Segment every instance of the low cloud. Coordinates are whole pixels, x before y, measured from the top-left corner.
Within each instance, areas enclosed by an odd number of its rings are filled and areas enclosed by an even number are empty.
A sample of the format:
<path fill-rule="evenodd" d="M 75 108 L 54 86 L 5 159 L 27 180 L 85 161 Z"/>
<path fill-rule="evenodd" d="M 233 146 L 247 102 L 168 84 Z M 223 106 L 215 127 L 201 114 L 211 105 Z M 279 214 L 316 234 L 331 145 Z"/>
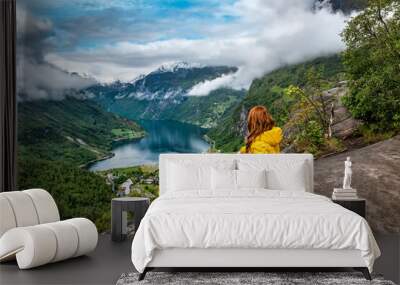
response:
<path fill-rule="evenodd" d="M 236 87 L 237 90 L 241 87 L 239 86 L 233 86 L 233 83 L 236 82 L 236 74 L 226 74 L 213 80 L 211 80 L 205 81 L 194 86 L 189 90 L 188 95 L 191 96 L 203 96 L 207 95 L 212 91 L 222 87 Z"/>
<path fill-rule="evenodd" d="M 78 91 L 96 83 L 95 80 L 88 78 L 83 78 L 79 75 L 66 73 L 65 71 L 46 63 L 40 64 L 36 62 L 32 62 L 26 59 L 23 63 L 21 62 L 24 76 L 22 81 L 20 77 L 18 82 L 23 82 L 18 85 L 18 94 L 19 100 L 27 101 L 28 100 L 43 99 L 60 100 L 68 96 L 80 98 L 86 98 L 87 94 Z"/>
<path fill-rule="evenodd" d="M 50 21 L 46 20 L 35 24 L 36 30 L 42 28 L 37 44 L 25 51 L 26 70 L 37 65 L 43 65 L 41 71 L 48 77 L 23 84 L 32 90 L 38 98 L 49 96 L 59 96 L 65 88 L 82 88 L 93 83 L 93 79 L 70 77 L 70 73 L 86 74 L 103 84 L 119 80 L 127 82 L 142 74 L 147 74 L 166 62 L 184 61 L 206 65 L 219 65 L 236 66 L 239 70 L 234 74 L 224 75 L 216 79 L 199 83 L 191 89 L 188 95 L 197 96 L 205 95 L 220 87 L 231 87 L 237 89 L 248 88 L 253 79 L 282 66 L 297 63 L 320 56 L 330 55 L 342 51 L 345 47 L 339 35 L 349 17 L 340 12 L 333 12 L 328 4 L 315 6 L 316 0 L 288 0 L 284 1 L 268 0 L 238 1 L 218 4 L 209 9 L 210 17 L 196 18 L 176 16 L 156 19 L 153 25 L 148 25 L 148 21 L 141 23 L 137 1 L 133 1 L 137 26 L 142 28 L 138 35 L 134 24 L 127 18 L 129 13 L 121 14 L 121 18 L 112 25 L 112 31 L 118 31 L 114 39 L 108 28 L 100 26 L 98 21 L 90 19 L 90 15 L 86 15 L 82 18 L 59 23 L 56 30 Z M 51 33 L 58 29 L 73 39 L 70 43 L 77 43 L 85 39 L 96 38 L 103 29 L 109 39 L 104 45 L 104 37 L 95 45 L 77 45 L 66 48 L 55 48 L 57 39 Z M 103 22 L 105 17 L 97 10 L 96 14 Z M 79 30 L 72 23 L 84 23 Z M 117 1 L 119 9 L 125 1 Z M 53 75 L 53 79 L 50 72 L 54 69 L 59 69 Z M 59 84 L 47 83 L 47 81 L 59 82 Z M 147 7 L 147 11 L 158 7 Z M 123 33 L 125 26 L 129 32 Z M 110 8 L 103 13 L 110 13 Z M 68 79 L 62 79 L 65 74 Z"/>
<path fill-rule="evenodd" d="M 281 1 L 269 0 L 250 1 L 240 0 L 231 5 L 224 5 L 215 12 L 221 17 L 231 17 L 236 20 L 227 23 L 212 25 L 204 25 L 203 32 L 206 36 L 200 39 L 187 39 L 177 38 L 141 43 L 135 43 L 123 41 L 107 45 L 101 48 L 66 52 L 56 52 L 48 54 L 46 59 L 55 65 L 73 71 L 79 71 L 91 74 L 97 79 L 103 82 L 110 82 L 116 80 L 128 81 L 141 74 L 149 72 L 164 62 L 179 61 L 195 62 L 207 65 L 223 65 L 236 66 L 240 69 L 233 75 L 226 75 L 211 81 L 203 82 L 197 85 L 190 91 L 189 95 L 204 95 L 217 88 L 224 86 L 229 86 L 237 89 L 248 88 L 253 79 L 284 65 L 297 63 L 320 56 L 333 54 L 345 49 L 339 34 L 343 29 L 348 16 L 340 12 L 333 13 L 329 5 L 322 5 L 315 10 L 315 1 L 309 0 L 300 1 L 296 0 Z"/>
<path fill-rule="evenodd" d="M 230 60 L 222 58 L 232 56 L 232 61 L 240 68 L 236 74 L 225 76 L 209 81 L 202 82 L 193 87 L 188 95 L 206 95 L 211 91 L 221 87 L 229 86 L 236 89 L 248 88 L 254 78 L 260 77 L 266 73 L 283 66 L 302 62 L 320 56 L 332 55 L 343 50 L 345 46 L 341 40 L 340 35 L 349 16 L 345 16 L 342 12 L 333 13 L 330 5 L 324 2 L 313 9 L 311 1 L 269 1 L 257 2 L 258 5 L 250 1 L 242 1 L 231 7 L 230 11 L 242 17 L 244 22 L 250 28 L 260 27 L 259 32 L 252 37 L 248 35 L 237 40 L 236 46 L 226 45 L 216 45 L 222 47 L 220 51 L 221 57 L 214 59 L 217 63 L 221 60 L 225 63 Z"/>
<path fill-rule="evenodd" d="M 17 86 L 18 99 L 22 101 L 38 99 L 46 99 L 61 100 L 66 96 L 85 97 L 86 95 L 78 91 L 83 88 L 87 87 L 97 82 L 92 78 L 85 78 L 77 74 L 72 74 L 50 63 L 45 60 L 45 54 L 55 49 L 54 41 L 54 27 L 51 21 L 46 19 L 37 18 L 30 14 L 24 6 L 18 6 L 17 13 L 18 22 L 17 25 Z"/>

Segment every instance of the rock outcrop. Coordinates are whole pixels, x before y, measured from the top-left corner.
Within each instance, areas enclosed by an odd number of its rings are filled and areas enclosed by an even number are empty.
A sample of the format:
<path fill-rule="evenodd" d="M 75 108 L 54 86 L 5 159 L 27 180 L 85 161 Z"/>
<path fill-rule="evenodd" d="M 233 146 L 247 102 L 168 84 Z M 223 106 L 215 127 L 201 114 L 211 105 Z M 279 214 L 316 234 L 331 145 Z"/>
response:
<path fill-rule="evenodd" d="M 331 132 L 332 136 L 343 141 L 352 136 L 358 129 L 361 124 L 359 120 L 354 119 L 348 109 L 342 104 L 342 98 L 348 94 L 348 89 L 346 80 L 338 83 L 336 87 L 323 91 L 322 96 L 324 103 L 326 106 L 325 112 L 331 115 Z M 300 108 L 293 112 L 292 112 L 288 121 L 284 127 L 284 147 L 283 152 L 287 153 L 296 152 L 302 152 L 304 149 L 298 149 L 294 143 L 296 135 L 303 130 L 298 126 L 298 122 L 303 122 L 305 110 Z"/>
<path fill-rule="evenodd" d="M 315 193 L 330 197 L 334 187 L 341 187 L 344 171 L 344 162 L 347 156 L 350 156 L 353 162 L 353 181 L 352 186 L 358 190 L 358 195 L 363 198 L 367 199 L 367 220 L 374 231 L 386 233 L 400 233 L 400 134 L 390 139 L 372 145 L 331 156 L 318 159 L 315 162 Z"/>
<path fill-rule="evenodd" d="M 332 128 L 333 136 L 341 139 L 345 139 L 350 136 L 359 128 L 360 122 L 352 117 L 350 113 L 346 107 L 342 103 L 342 98 L 348 93 L 347 82 L 343 81 L 338 84 L 338 87 L 333 88 L 324 92 L 324 96 L 328 97 L 328 101 L 333 102 L 334 106 L 333 113 L 333 119 Z"/>

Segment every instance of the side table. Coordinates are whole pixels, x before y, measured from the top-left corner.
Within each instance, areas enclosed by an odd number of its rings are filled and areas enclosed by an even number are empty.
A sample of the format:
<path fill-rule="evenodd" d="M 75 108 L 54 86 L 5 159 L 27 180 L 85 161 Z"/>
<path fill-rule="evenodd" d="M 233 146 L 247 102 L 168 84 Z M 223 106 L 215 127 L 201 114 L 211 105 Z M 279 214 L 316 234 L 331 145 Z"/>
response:
<path fill-rule="evenodd" d="M 332 200 L 333 202 L 338 204 L 347 209 L 356 213 L 364 218 L 366 217 L 366 200 L 364 199 L 358 198 L 358 199 L 338 200 L 334 199 Z"/>
<path fill-rule="evenodd" d="M 112 241 L 121 241 L 125 239 L 127 235 L 127 212 L 133 212 L 134 218 L 135 231 L 138 229 L 139 225 L 147 210 L 150 204 L 150 199 L 142 197 L 123 197 L 112 199 L 111 204 L 111 211 L 112 215 L 111 220 L 111 237 Z"/>

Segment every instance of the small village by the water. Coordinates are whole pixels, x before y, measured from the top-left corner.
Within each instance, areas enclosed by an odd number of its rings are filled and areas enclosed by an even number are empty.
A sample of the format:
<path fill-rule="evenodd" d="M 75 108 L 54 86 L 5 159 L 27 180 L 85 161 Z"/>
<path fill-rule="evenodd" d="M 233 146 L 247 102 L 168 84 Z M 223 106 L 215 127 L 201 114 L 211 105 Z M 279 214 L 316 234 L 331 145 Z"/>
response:
<path fill-rule="evenodd" d="M 147 165 L 143 166 L 139 166 L 113 169 L 97 172 L 104 177 L 106 183 L 111 186 L 112 192 L 118 197 L 123 197 L 127 196 L 132 197 L 146 197 L 152 200 L 158 197 L 159 189 L 158 165 Z"/>

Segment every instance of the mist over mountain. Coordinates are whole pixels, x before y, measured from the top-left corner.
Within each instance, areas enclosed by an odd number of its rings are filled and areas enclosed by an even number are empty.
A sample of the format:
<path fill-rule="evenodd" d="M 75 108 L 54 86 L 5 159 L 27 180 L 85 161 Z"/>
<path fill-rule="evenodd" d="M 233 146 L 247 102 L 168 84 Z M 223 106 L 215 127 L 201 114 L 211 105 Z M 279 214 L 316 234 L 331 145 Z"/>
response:
<path fill-rule="evenodd" d="M 48 62 L 45 58 L 47 53 L 55 49 L 56 45 L 52 39 L 54 36 L 54 23 L 46 18 L 36 16 L 24 5 L 24 1 L 18 1 L 17 6 L 17 54 L 16 58 L 17 76 L 17 93 L 19 101 L 25 101 L 45 99 L 57 100 L 61 100 L 68 96 L 77 96 L 76 91 L 83 89 L 94 84 L 98 81 L 86 73 L 85 77 L 82 73 L 71 72 Z"/>
<path fill-rule="evenodd" d="M 192 88 L 189 95 L 208 95 L 211 91 L 227 87 L 239 90 L 249 87 L 254 79 L 283 66 L 341 52 L 344 47 L 339 35 L 349 17 L 348 12 L 358 7 L 359 0 L 347 1 L 331 0 L 332 6 L 324 5 L 317 9 L 312 8 L 318 0 L 292 0 L 282 1 L 268 0 L 255 2 L 246 0 L 228 1 L 217 1 L 212 6 L 206 1 L 192 2 L 192 6 L 178 11 L 168 3 L 149 7 L 139 2 L 129 6 L 129 1 L 123 1 L 124 5 L 116 6 L 113 0 L 96 9 L 92 6 L 84 5 L 85 0 L 79 1 L 83 5 L 64 0 L 41 0 L 39 5 L 29 0 L 20 0 L 18 4 L 18 45 L 23 47 L 18 50 L 18 65 L 19 89 L 26 99 L 61 99 L 77 90 L 84 89 L 98 82 L 110 84 L 119 80 L 128 83 L 141 74 L 148 74 L 162 64 L 180 61 L 199 62 L 199 66 L 237 66 L 237 72 L 225 73 L 218 77 L 201 81 Z M 67 5 L 69 10 L 68 17 L 57 17 Z M 138 98 L 149 95 L 147 88 L 143 92 L 134 90 Z M 166 9 L 171 9 L 171 13 L 162 18 L 158 17 Z M 180 92 L 175 87 L 171 92 Z M 181 17 L 174 17 L 176 11 Z M 175 93 L 168 95 L 176 98 Z M 82 76 L 70 76 L 75 73 Z"/>
<path fill-rule="evenodd" d="M 100 95 L 101 98 L 105 98 L 109 100 L 118 100 L 131 98 L 135 99 L 152 101 L 159 100 L 161 101 L 166 100 L 181 101 L 183 96 L 188 96 L 192 87 L 199 83 L 217 78 L 223 75 L 233 73 L 237 71 L 237 67 L 217 66 L 203 66 L 195 64 L 191 64 L 184 62 L 179 62 L 172 65 L 164 65 L 146 75 L 141 75 L 132 81 L 124 83 L 119 81 L 109 84 L 101 84 L 88 88 L 88 90 Z"/>
<path fill-rule="evenodd" d="M 93 38 L 89 45 L 95 44 L 98 33 L 89 34 L 100 27 L 82 26 L 82 32 L 72 28 L 72 22 L 61 22 L 50 15 L 37 15 L 30 8 L 30 2 L 21 0 L 18 7 L 18 44 L 25 47 L 19 50 L 18 70 L 19 78 L 19 99 L 25 101 L 40 99 L 61 100 L 67 97 L 95 100 L 106 110 L 131 119 L 173 119 L 192 123 L 205 127 L 213 127 L 223 114 L 238 104 L 253 81 L 282 66 L 303 62 L 321 55 L 335 54 L 343 48 L 339 35 L 348 16 L 343 14 L 363 7 L 365 0 L 332 0 L 328 1 L 312 0 L 303 1 L 291 0 L 287 2 L 273 1 L 260 2 L 256 9 L 246 1 L 240 1 L 214 8 L 222 15 L 233 16 L 232 20 L 221 23 L 211 23 L 209 30 L 198 30 L 195 25 L 190 28 L 203 36 L 195 37 L 167 38 L 161 41 L 150 38 L 141 41 L 140 35 L 135 42 L 129 41 L 126 34 L 120 34 L 112 44 L 105 45 L 100 44 L 93 48 L 80 47 L 78 43 L 88 36 Z M 181 23 L 170 20 L 170 29 L 179 27 Z M 320 3 L 317 10 L 312 10 L 313 4 Z M 114 32 L 122 27 L 114 26 Z M 60 45 L 64 38 L 69 41 Z M 122 80 L 109 80 L 115 77 Z"/>
<path fill-rule="evenodd" d="M 88 88 L 83 91 L 92 95 L 92 99 L 96 101 L 109 111 L 131 119 L 171 119 L 191 123 L 205 127 L 209 127 L 214 126 L 219 118 L 226 110 L 241 100 L 244 95 L 245 91 L 238 91 L 227 88 L 222 88 L 214 91 L 206 96 L 194 96 L 190 94 L 193 87 L 200 83 L 237 72 L 237 67 L 219 66 L 205 66 L 198 64 L 183 62 L 178 62 L 173 64 L 164 65 L 151 72 L 146 75 L 142 75 L 129 82 L 122 82 L 118 81 L 111 84 L 98 84 Z"/>

